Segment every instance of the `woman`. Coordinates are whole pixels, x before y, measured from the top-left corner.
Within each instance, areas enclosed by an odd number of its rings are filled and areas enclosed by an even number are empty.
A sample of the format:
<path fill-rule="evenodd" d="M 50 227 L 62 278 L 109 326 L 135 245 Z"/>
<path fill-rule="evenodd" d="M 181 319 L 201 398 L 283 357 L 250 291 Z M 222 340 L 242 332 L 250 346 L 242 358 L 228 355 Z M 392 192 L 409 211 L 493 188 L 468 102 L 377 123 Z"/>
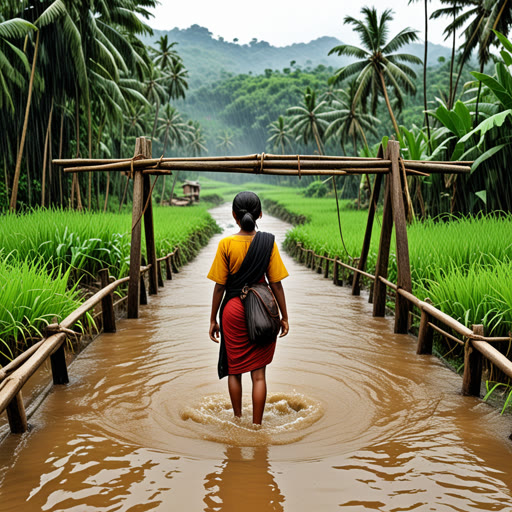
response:
<path fill-rule="evenodd" d="M 213 294 L 209 334 L 211 340 L 218 343 L 221 334 L 221 343 L 219 361 L 219 378 L 228 375 L 228 388 L 235 417 L 242 417 L 242 386 L 241 375 L 250 371 L 252 382 L 253 424 L 261 424 L 267 393 L 265 374 L 266 366 L 272 361 L 275 349 L 276 341 L 263 346 L 250 343 L 248 336 L 243 304 L 240 298 L 241 290 L 244 284 L 250 284 L 267 279 L 276 299 L 281 315 L 281 338 L 288 333 L 289 328 L 285 297 L 281 282 L 288 274 L 272 236 L 268 234 L 254 238 L 256 234 L 256 220 L 262 217 L 261 202 L 257 195 L 251 192 L 240 192 L 233 201 L 233 217 L 240 228 L 239 232 L 220 241 L 208 278 L 216 282 Z M 249 267 L 242 264 L 253 240 L 257 241 L 258 249 L 254 244 L 251 256 L 256 255 L 257 263 Z M 270 236 L 270 252 L 260 248 L 262 237 L 268 242 Z M 220 328 L 216 317 L 220 309 Z"/>

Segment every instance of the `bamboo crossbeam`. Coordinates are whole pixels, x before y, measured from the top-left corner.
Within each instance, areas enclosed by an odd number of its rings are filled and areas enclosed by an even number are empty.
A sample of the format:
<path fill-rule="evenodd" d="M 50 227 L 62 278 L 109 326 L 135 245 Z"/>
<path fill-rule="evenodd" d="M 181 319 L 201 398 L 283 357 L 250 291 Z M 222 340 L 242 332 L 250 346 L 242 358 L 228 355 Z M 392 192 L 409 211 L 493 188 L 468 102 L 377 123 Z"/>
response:
<path fill-rule="evenodd" d="M 431 322 L 428 322 L 429 327 L 430 327 L 444 336 L 449 339 L 450 339 L 460 345 L 465 345 L 465 342 L 454 336 L 441 328 L 435 324 Z"/>
<path fill-rule="evenodd" d="M 467 165 L 454 165 L 452 162 L 448 163 L 434 163 L 427 161 L 406 161 L 407 168 L 415 170 L 423 171 L 431 173 L 436 171 L 442 173 L 458 174 L 463 173 L 471 173 L 471 167 Z"/>
<path fill-rule="evenodd" d="M 249 172 L 256 172 L 269 169 L 288 169 L 297 170 L 299 164 L 297 159 L 289 160 L 282 160 L 256 159 L 220 161 L 216 160 L 185 160 L 173 161 L 166 159 L 145 159 L 132 161 L 130 160 L 104 164 L 65 167 L 63 172 L 122 171 L 128 171 L 142 168 L 146 169 L 187 170 L 201 171 L 210 169 L 214 171 L 235 169 L 240 172 L 239 170 L 245 169 Z M 390 161 L 386 160 L 359 161 L 355 160 L 310 161 L 299 162 L 301 170 L 313 170 L 353 168 L 358 169 L 372 168 L 389 169 Z"/>
<path fill-rule="evenodd" d="M 65 173 L 83 172 L 114 171 L 128 172 L 132 169 L 141 170 L 146 174 L 167 174 L 171 171 L 220 172 L 226 172 L 276 175 L 299 174 L 298 160 L 264 160 L 262 169 L 260 160 L 249 159 L 243 160 L 175 160 L 145 159 L 147 160 L 125 161 L 96 165 L 75 166 L 63 168 Z M 338 171 L 342 171 L 346 174 L 373 174 L 389 172 L 389 160 L 350 160 L 306 160 L 300 162 L 300 174 L 309 175 L 328 175 L 343 174 Z M 448 173 L 452 174 L 469 173 L 471 168 L 467 166 L 447 164 L 417 163 L 408 162 L 406 172 L 411 175 L 426 176 L 435 173 Z"/>
<path fill-rule="evenodd" d="M 34 353 L 35 353 L 44 340 L 42 340 L 37 343 L 33 345 L 28 349 L 23 352 L 17 357 L 11 361 L 6 365 L 0 369 L 0 381 L 6 378 L 8 374 L 12 373 L 14 371 L 19 367 Z"/>
<path fill-rule="evenodd" d="M 370 161 L 382 162 L 382 158 L 318 155 L 285 155 L 265 154 L 264 160 L 292 160 L 296 162 L 299 158 L 301 163 L 305 161 L 355 161 L 357 162 Z M 172 157 L 162 159 L 162 162 L 182 162 L 207 161 L 211 162 L 218 161 L 223 162 L 227 161 L 254 160 L 261 161 L 261 154 L 253 154 L 251 155 L 228 156 L 192 157 Z M 53 159 L 52 164 L 68 167 L 94 166 L 121 163 L 130 163 L 132 159 Z M 438 165 L 463 166 L 470 166 L 475 162 L 471 161 L 427 161 L 403 159 L 404 164 L 410 164 L 422 166 Z M 150 159 L 150 165 L 156 164 L 161 159 Z M 134 163 L 140 161 L 135 159 Z M 146 158 L 145 163 L 149 162 Z"/>
<path fill-rule="evenodd" d="M 420 162 L 435 164 L 445 164 L 447 163 L 451 165 L 459 165 L 470 166 L 475 162 L 473 161 L 444 161 L 422 160 L 417 160 L 403 159 L 404 163 L 407 164 L 412 162 L 413 163 L 422 163 Z"/>

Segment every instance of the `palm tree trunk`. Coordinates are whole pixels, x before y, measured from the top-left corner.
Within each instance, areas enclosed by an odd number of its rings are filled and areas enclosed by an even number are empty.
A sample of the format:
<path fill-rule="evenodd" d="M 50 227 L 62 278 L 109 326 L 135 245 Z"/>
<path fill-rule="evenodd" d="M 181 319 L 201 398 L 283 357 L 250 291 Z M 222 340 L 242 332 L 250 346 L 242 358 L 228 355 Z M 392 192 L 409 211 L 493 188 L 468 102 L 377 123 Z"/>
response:
<path fill-rule="evenodd" d="M 33 59 L 27 100 L 23 127 L 21 140 L 16 163 L 15 171 L 12 188 L 12 193 L 10 203 L 10 210 L 14 211 L 16 210 L 19 181 L 21 167 L 21 163 L 27 130 L 33 87 L 35 72 L 35 67 L 37 58 L 40 36 L 40 32 L 38 29 L 37 33 Z"/>
<path fill-rule="evenodd" d="M 92 160 L 92 128 L 91 111 L 90 100 L 88 103 L 88 158 Z M 90 212 L 92 205 L 92 172 L 88 172 L 88 209 Z"/>
<path fill-rule="evenodd" d="M 387 108 L 391 118 L 392 123 L 399 142 L 401 139 L 398 125 L 392 109 L 387 91 L 385 82 L 384 77 L 380 69 L 378 72 Z"/>
<path fill-rule="evenodd" d="M 466 48 L 462 56 L 460 61 L 460 65 L 455 84 L 453 91 L 453 96 L 451 104 L 455 104 L 455 97 L 458 86 L 459 80 L 460 80 L 464 64 L 467 57 L 469 45 L 477 34 L 481 24 L 484 19 L 483 15 L 479 20 L 478 24 L 466 45 Z"/>
<path fill-rule="evenodd" d="M 428 0 L 424 0 L 425 12 L 425 32 L 424 55 L 423 78 L 424 100 L 425 119 L 427 130 L 427 135 L 428 145 L 430 153 L 432 153 L 432 149 L 430 137 L 431 137 L 430 132 L 429 117 L 427 113 L 427 82 L 426 78 L 427 72 L 428 43 Z"/>
<path fill-rule="evenodd" d="M 106 189 L 105 196 L 104 207 L 103 212 L 105 213 L 107 211 L 109 195 L 110 181 L 110 174 L 108 171 L 106 174 Z"/>
<path fill-rule="evenodd" d="M 74 197 L 75 191 L 77 198 L 77 209 L 81 211 L 82 209 L 82 205 L 80 189 L 78 177 L 78 173 L 73 173 L 72 184 L 71 209 L 74 207 Z M 79 105 L 79 96 L 77 90 L 76 100 L 75 104 L 76 104 L 76 158 L 80 158 L 80 128 Z"/>
<path fill-rule="evenodd" d="M 61 120 L 60 129 L 59 152 L 59 159 L 62 159 L 63 144 L 64 122 L 64 106 L 62 106 Z M 63 197 L 62 174 L 63 170 L 59 168 L 59 184 L 60 202 L 61 208 L 63 205 Z"/>
<path fill-rule="evenodd" d="M 160 105 L 160 101 L 157 96 L 157 103 L 155 116 L 152 133 L 152 138 L 154 141 L 157 125 L 158 117 Z"/>
<path fill-rule="evenodd" d="M 478 126 L 478 110 L 480 97 L 482 85 L 482 82 L 479 82 L 479 86 L 477 96 L 475 116 L 475 123 L 474 127 Z M 509 0 L 504 0 L 504 1 L 496 18 L 493 25 L 493 30 L 495 30 L 500 19 Z M 483 44 L 485 48 L 488 45 L 489 37 L 491 37 L 492 32 L 489 32 Z M 480 73 L 483 73 L 484 64 L 482 61 L 480 68 Z"/>
<path fill-rule="evenodd" d="M 45 205 L 46 180 L 46 169 L 48 152 L 49 134 L 50 134 L 52 118 L 54 102 L 53 97 L 52 99 L 47 128 L 45 138 L 43 157 L 42 176 L 41 199 L 41 205 L 44 209 Z"/>
<path fill-rule="evenodd" d="M 323 146 L 317 128 L 315 124 L 313 124 L 313 133 L 318 149 L 320 155 L 323 155 L 324 153 Z"/>
<path fill-rule="evenodd" d="M 173 182 L 171 190 L 170 201 L 170 206 L 172 206 L 172 203 L 175 186 L 179 173 L 179 171 L 177 171 L 175 176 Z"/>
<path fill-rule="evenodd" d="M 163 154 L 165 155 L 168 139 L 169 130 L 169 126 L 167 125 L 164 139 Z M 163 177 L 161 200 L 160 201 L 160 205 L 162 205 L 164 200 L 165 190 L 165 174 Z"/>
<path fill-rule="evenodd" d="M 455 55 L 456 43 L 456 32 L 455 27 L 453 31 L 452 48 L 450 67 L 449 91 L 447 106 L 450 111 L 454 103 L 452 103 L 453 99 L 453 72 Z M 456 16 L 456 2 L 454 5 L 454 12 L 453 19 L 455 24 Z"/>

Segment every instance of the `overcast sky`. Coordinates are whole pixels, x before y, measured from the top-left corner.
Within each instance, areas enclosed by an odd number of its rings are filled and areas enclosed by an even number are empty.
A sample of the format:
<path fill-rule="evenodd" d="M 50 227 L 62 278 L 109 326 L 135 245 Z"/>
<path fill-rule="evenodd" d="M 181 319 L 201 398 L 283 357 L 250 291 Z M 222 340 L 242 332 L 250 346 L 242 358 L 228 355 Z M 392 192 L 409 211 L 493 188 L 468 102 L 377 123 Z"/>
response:
<path fill-rule="evenodd" d="M 284 46 L 297 42 L 307 42 L 322 36 L 334 36 L 346 43 L 358 43 L 358 37 L 352 33 L 350 26 L 343 26 L 343 19 L 347 14 L 360 19 L 360 9 L 365 5 L 377 7 L 379 13 L 385 8 L 393 9 L 395 16 L 392 27 L 392 35 L 407 26 L 417 29 L 420 40 L 424 40 L 424 4 L 422 0 L 408 6 L 408 0 L 367 1 L 355 0 L 315 0 L 309 4 L 293 0 L 259 0 L 250 2 L 242 0 L 189 0 L 182 1 L 160 0 L 161 5 L 154 10 L 155 16 L 148 22 L 154 29 L 169 30 L 175 27 L 186 28 L 194 24 L 208 28 L 216 38 L 221 36 L 230 41 L 237 37 L 240 43 L 247 43 L 253 38 L 266 41 L 276 46 Z M 450 42 L 445 42 L 442 33 L 448 21 L 447 18 L 429 22 L 429 41 L 449 46 Z M 430 0 L 429 5 L 429 13 L 441 6 L 439 0 Z"/>

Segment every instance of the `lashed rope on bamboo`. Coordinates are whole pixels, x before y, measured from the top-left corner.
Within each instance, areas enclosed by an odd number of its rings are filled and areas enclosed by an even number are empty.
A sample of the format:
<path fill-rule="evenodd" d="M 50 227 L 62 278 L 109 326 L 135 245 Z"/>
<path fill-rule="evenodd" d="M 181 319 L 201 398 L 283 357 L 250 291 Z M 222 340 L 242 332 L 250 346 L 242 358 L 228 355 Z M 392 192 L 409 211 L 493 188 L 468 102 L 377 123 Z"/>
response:
<path fill-rule="evenodd" d="M 143 209 L 140 215 L 136 221 L 132 226 L 132 231 L 133 231 L 140 221 L 141 219 L 144 215 L 149 205 L 152 198 L 152 193 L 159 176 L 157 175 L 152 185 Z"/>
<path fill-rule="evenodd" d="M 260 174 L 263 172 L 264 166 L 265 153 L 263 151 L 260 156 L 260 164 L 259 171 L 257 168 L 255 173 Z"/>
<path fill-rule="evenodd" d="M 46 326 L 43 330 L 43 334 L 46 339 L 56 334 L 64 333 L 68 335 L 81 336 L 81 334 L 77 332 L 67 328 L 57 323 L 53 323 Z"/>

